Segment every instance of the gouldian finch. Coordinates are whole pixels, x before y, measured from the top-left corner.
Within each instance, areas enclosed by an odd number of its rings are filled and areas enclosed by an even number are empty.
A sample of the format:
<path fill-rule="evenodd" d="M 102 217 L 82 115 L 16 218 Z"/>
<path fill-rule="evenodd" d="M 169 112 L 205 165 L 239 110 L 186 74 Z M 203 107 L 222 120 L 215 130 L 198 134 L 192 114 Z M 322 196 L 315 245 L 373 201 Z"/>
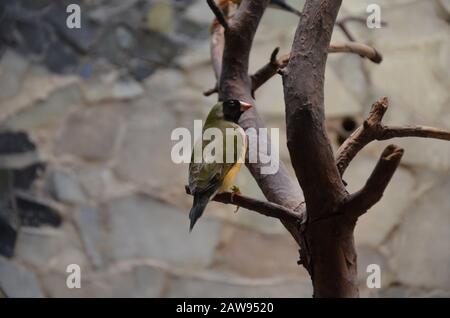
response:
<path fill-rule="evenodd" d="M 208 115 L 203 127 L 203 137 L 205 137 L 205 132 L 210 128 L 220 131 L 223 139 L 220 146 L 223 151 L 217 156 L 223 160 L 217 160 L 213 161 L 209 160 L 202 155 L 201 162 L 194 161 L 195 149 L 193 152 L 189 169 L 189 189 L 193 197 L 193 205 L 189 214 L 191 231 L 196 222 L 202 215 L 209 201 L 218 193 L 228 190 L 232 185 L 234 179 L 245 159 L 247 144 L 247 139 L 244 130 L 237 124 L 240 117 L 245 111 L 252 107 L 252 105 L 238 100 L 227 100 L 222 102 L 218 102 L 211 110 Z M 213 142 L 218 142 L 214 139 L 208 140 L 203 139 L 198 141 L 194 147 L 198 147 L 203 151 L 206 147 L 211 146 Z M 226 152 L 231 152 L 228 157 Z"/>

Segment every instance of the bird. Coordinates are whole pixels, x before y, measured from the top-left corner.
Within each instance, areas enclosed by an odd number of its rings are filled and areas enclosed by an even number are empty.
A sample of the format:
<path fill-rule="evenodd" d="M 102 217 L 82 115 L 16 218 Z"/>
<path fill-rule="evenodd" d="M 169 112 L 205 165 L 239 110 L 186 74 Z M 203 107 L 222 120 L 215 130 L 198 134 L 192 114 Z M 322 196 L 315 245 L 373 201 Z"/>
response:
<path fill-rule="evenodd" d="M 224 159 L 219 162 L 209 161 L 202 157 L 201 162 L 197 163 L 194 159 L 194 150 L 191 157 L 191 162 L 189 166 L 189 190 L 193 197 L 193 204 L 189 214 L 190 222 L 190 226 L 189 231 L 191 232 L 195 224 L 202 215 L 208 203 L 216 194 L 232 189 L 233 193 L 240 193 L 238 188 L 232 184 L 244 161 L 247 147 L 247 138 L 243 128 L 239 126 L 238 122 L 241 115 L 246 111 L 252 107 L 252 104 L 234 99 L 221 101 L 214 105 L 210 111 L 203 127 L 203 133 L 210 128 L 217 128 L 222 133 L 223 139 L 223 151 L 222 155 Z M 203 138 L 197 142 L 194 147 L 201 147 L 202 151 L 214 141 Z M 233 145 L 226 144 L 227 139 L 226 137 L 231 131 L 236 132 L 233 136 Z M 232 160 L 226 160 L 226 151 L 234 151 Z"/>

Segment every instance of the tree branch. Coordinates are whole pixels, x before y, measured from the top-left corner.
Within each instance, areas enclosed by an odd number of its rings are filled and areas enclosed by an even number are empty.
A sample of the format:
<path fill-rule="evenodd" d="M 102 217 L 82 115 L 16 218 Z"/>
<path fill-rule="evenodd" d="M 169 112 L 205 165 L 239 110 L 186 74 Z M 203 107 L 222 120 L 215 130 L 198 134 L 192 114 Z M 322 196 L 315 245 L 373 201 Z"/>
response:
<path fill-rule="evenodd" d="M 279 219 L 288 222 L 295 222 L 300 225 L 303 221 L 303 214 L 299 213 L 277 204 L 270 202 L 266 201 L 266 202 L 255 199 L 241 195 L 230 193 L 232 192 L 225 192 L 216 195 L 212 200 L 218 202 L 235 205 L 258 213 L 266 216 Z M 188 186 L 185 186 L 186 193 L 191 195 L 190 191 Z"/>
<path fill-rule="evenodd" d="M 357 218 L 363 214 L 379 201 L 382 197 L 384 192 L 397 168 L 400 162 L 404 152 L 404 150 L 394 145 L 389 145 L 382 154 L 375 168 L 362 189 L 351 196 L 345 204 L 343 210 L 347 212 L 348 215 L 354 218 Z"/>
<path fill-rule="evenodd" d="M 270 61 L 259 70 L 255 74 L 251 76 L 252 84 L 252 91 L 255 91 L 287 65 L 291 54 L 286 54 L 277 59 L 279 48 L 276 48 L 272 54 Z M 371 61 L 377 64 L 382 63 L 382 55 L 374 48 L 365 44 L 353 42 L 347 43 L 331 43 L 328 50 L 328 53 L 351 53 L 360 55 L 363 58 L 367 58 Z"/>
<path fill-rule="evenodd" d="M 280 48 L 278 46 L 272 53 L 269 62 L 260 69 L 254 74 L 251 76 L 252 88 L 252 93 L 253 93 L 266 82 L 277 73 L 280 69 L 285 68 L 289 61 L 289 55 L 287 54 L 279 58 L 277 58 L 278 53 Z"/>
<path fill-rule="evenodd" d="M 336 164 L 341 175 L 342 176 L 349 164 L 353 159 L 366 145 L 375 140 L 386 140 L 401 137 L 414 137 L 431 138 L 445 140 L 450 140 L 450 132 L 431 127 L 421 126 L 401 126 L 397 127 L 393 126 L 386 126 L 382 125 L 382 119 L 389 106 L 389 103 L 387 97 L 383 97 L 373 104 L 371 111 L 368 117 L 364 122 L 341 146 L 337 151 L 336 160 Z"/>
<path fill-rule="evenodd" d="M 210 8 L 216 17 L 217 20 L 222 27 L 227 31 L 229 27 L 228 24 L 228 23 L 222 10 L 215 2 L 214 0 L 207 0 L 207 2 Z"/>
<path fill-rule="evenodd" d="M 336 166 L 330 142 L 326 133 L 324 123 L 324 81 L 325 67 L 333 28 L 342 0 L 328 1 L 324 0 L 314 1 L 306 2 L 296 33 L 289 63 L 284 73 L 283 79 L 286 110 L 287 132 L 287 143 L 294 170 L 304 194 L 310 220 L 321 217 L 331 212 L 336 205 L 343 201 L 347 194 Z"/>
<path fill-rule="evenodd" d="M 329 48 L 328 53 L 340 53 L 345 52 L 357 54 L 364 58 L 367 58 L 373 62 L 377 64 L 382 63 L 382 55 L 374 48 L 364 44 L 353 42 L 346 43 L 332 43 Z"/>

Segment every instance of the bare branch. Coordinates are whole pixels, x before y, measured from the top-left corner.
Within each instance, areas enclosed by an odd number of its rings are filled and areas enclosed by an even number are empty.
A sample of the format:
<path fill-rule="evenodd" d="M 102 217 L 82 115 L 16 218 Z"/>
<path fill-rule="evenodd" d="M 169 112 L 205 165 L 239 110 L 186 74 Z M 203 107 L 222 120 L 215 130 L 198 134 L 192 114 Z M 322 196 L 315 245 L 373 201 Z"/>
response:
<path fill-rule="evenodd" d="M 364 122 L 341 146 L 337 151 L 336 162 L 339 172 L 342 176 L 351 161 L 366 145 L 375 140 L 386 140 L 394 138 L 409 137 L 414 137 L 431 138 L 445 140 L 450 140 L 450 132 L 431 127 L 423 126 L 401 126 L 397 127 L 393 126 L 386 126 L 382 125 L 382 119 L 389 106 L 388 98 L 383 97 L 372 105 L 372 108 L 368 118 Z"/>
<path fill-rule="evenodd" d="M 284 55 L 279 58 L 277 58 L 279 51 L 279 46 L 271 53 L 270 61 L 259 70 L 255 74 L 251 76 L 252 86 L 252 92 L 256 91 L 260 87 L 272 77 L 281 69 L 285 67 L 289 61 L 289 55 Z"/>
<path fill-rule="evenodd" d="M 379 201 L 382 197 L 384 192 L 396 170 L 400 162 L 404 152 L 404 150 L 394 145 L 389 145 L 384 151 L 371 175 L 362 189 L 354 194 L 350 196 L 349 200 L 344 205 L 343 210 L 350 214 L 351 217 L 357 218 L 363 214 Z"/>
<path fill-rule="evenodd" d="M 277 204 L 270 202 L 266 201 L 262 201 L 241 195 L 230 193 L 232 192 L 225 192 L 216 195 L 212 200 L 218 202 L 235 205 L 244 208 L 261 214 L 266 216 L 279 219 L 284 221 L 291 222 L 295 222 L 301 224 L 303 220 L 303 214 L 294 211 Z M 185 186 L 186 193 L 191 195 L 190 191 L 188 186 Z"/>
<path fill-rule="evenodd" d="M 215 87 L 210 89 L 203 92 L 203 95 L 207 97 L 210 96 L 215 93 L 218 93 L 218 87 L 217 82 L 215 86 Z"/>
<path fill-rule="evenodd" d="M 361 56 L 361 57 L 365 57 L 377 64 L 382 63 L 382 55 L 374 48 L 364 44 L 353 42 L 347 43 L 332 43 L 329 48 L 329 53 L 346 52 L 357 54 Z"/>
<path fill-rule="evenodd" d="M 224 14 L 221 8 L 216 4 L 214 0 L 207 0 L 207 2 L 210 8 L 216 17 L 217 20 L 220 24 L 225 30 L 228 30 L 229 26 Z"/>
<path fill-rule="evenodd" d="M 364 124 L 355 130 L 339 148 L 336 155 L 336 162 L 340 175 L 342 176 L 349 164 L 361 149 L 365 147 L 370 142 L 376 139 L 377 132 L 381 127 L 381 121 L 388 107 L 388 99 L 385 96 L 374 103 L 368 117 L 364 122 Z"/>
<path fill-rule="evenodd" d="M 252 84 L 252 91 L 255 91 L 281 70 L 287 66 L 290 58 L 290 54 L 286 54 L 277 59 L 279 48 L 276 48 L 272 54 L 270 61 L 259 70 L 255 74 L 251 76 Z M 353 42 L 347 43 L 331 43 L 328 50 L 328 53 L 351 53 L 360 55 L 363 58 L 367 58 L 373 62 L 378 64 L 382 62 L 382 55 L 374 48 L 365 44 Z"/>
<path fill-rule="evenodd" d="M 432 127 L 422 126 L 405 126 L 401 127 L 389 126 L 384 126 L 382 130 L 381 136 L 376 139 L 379 140 L 387 140 L 392 138 L 407 137 L 415 137 L 430 138 L 450 141 L 450 132 Z"/>

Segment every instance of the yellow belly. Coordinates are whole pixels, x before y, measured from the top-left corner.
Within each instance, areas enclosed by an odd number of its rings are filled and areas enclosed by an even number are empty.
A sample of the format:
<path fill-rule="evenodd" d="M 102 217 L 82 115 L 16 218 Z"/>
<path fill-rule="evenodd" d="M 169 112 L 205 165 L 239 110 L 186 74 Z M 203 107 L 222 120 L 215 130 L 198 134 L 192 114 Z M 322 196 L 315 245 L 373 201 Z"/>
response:
<path fill-rule="evenodd" d="M 230 170 L 227 174 L 224 179 L 220 190 L 221 192 L 226 191 L 232 186 L 233 186 L 233 182 L 235 178 L 241 167 L 241 163 L 236 163 Z"/>

